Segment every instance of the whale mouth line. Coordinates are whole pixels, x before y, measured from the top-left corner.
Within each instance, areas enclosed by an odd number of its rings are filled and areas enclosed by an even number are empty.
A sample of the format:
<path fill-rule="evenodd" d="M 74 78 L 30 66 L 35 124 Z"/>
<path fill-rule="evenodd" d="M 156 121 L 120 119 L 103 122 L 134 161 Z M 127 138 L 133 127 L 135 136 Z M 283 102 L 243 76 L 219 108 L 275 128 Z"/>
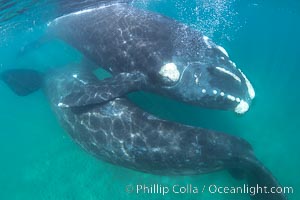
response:
<path fill-rule="evenodd" d="M 236 97 L 230 94 L 226 94 L 222 91 L 216 89 L 208 90 L 204 88 L 202 88 L 201 91 L 204 94 L 208 94 L 208 93 L 212 95 L 213 96 L 218 97 L 222 96 L 220 97 L 226 98 L 231 101 L 234 102 L 238 103 L 234 110 L 234 112 L 238 113 L 239 114 L 243 114 L 248 111 L 249 107 L 249 103 L 242 99 L 238 97 Z"/>

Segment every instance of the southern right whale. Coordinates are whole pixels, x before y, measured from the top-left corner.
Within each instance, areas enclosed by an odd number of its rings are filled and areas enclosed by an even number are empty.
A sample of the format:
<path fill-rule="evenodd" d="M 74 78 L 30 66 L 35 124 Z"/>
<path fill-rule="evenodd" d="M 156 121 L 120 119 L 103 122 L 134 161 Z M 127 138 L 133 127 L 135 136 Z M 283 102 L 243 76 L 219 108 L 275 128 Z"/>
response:
<path fill-rule="evenodd" d="M 245 177 L 250 187 L 267 187 L 269 192 L 272 187 L 280 187 L 279 183 L 254 155 L 251 145 L 241 138 L 218 132 L 189 126 L 157 118 L 139 108 L 124 97 L 102 103 L 72 108 L 57 106 L 61 99 L 79 90 L 87 91 L 90 95 L 95 95 L 88 92 L 96 88 L 99 93 L 111 86 L 100 81 L 90 72 L 81 68 L 68 67 L 54 70 L 45 74 L 26 69 L 15 69 L 4 71 L 1 75 L 1 79 L 18 95 L 24 96 L 42 87 L 62 126 L 79 145 L 88 152 L 100 159 L 113 164 L 148 173 L 163 175 L 193 175 L 214 172 L 220 170 L 228 170 L 237 177 Z M 273 193 L 258 193 L 250 198 L 257 200 L 282 200 L 287 199 L 283 194 Z M 68 101 L 77 101 L 76 97 Z M 98 83 L 103 83 L 102 88 Z"/>
<path fill-rule="evenodd" d="M 126 3 L 110 3 L 105 5 L 85 9 L 64 15 L 55 19 L 48 23 L 47 35 L 58 37 L 77 49 L 88 58 L 111 73 L 113 77 L 106 80 L 111 86 L 101 96 L 97 95 L 93 97 L 86 98 L 85 91 L 79 91 L 75 94 L 81 100 L 68 102 L 74 97 L 67 97 L 59 102 L 59 106 L 70 107 L 81 106 L 108 101 L 132 91 L 143 90 L 153 92 L 185 102 L 209 108 L 218 109 L 233 110 L 238 113 L 243 113 L 247 111 L 255 94 L 253 87 L 244 74 L 234 64 L 223 47 L 217 45 L 199 31 L 185 25 L 174 20 L 156 13 L 135 8 Z M 95 91 L 89 89 L 89 93 L 100 94 Z"/>

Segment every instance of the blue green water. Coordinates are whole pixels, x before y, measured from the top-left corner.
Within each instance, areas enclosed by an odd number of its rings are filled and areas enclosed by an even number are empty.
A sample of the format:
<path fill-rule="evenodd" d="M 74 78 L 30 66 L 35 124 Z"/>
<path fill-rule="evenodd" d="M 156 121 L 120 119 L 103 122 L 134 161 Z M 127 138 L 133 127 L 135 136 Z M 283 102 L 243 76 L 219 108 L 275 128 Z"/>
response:
<path fill-rule="evenodd" d="M 227 49 L 231 57 L 244 72 L 253 84 L 256 91 L 256 97 L 249 111 L 243 115 L 237 115 L 231 112 L 202 109 L 150 94 L 140 92 L 130 95 L 131 99 L 144 109 L 164 118 L 191 125 L 213 129 L 242 137 L 251 143 L 258 158 L 268 167 L 283 186 L 290 186 L 294 188 L 294 193 L 288 195 L 291 200 L 300 199 L 300 133 L 299 129 L 300 117 L 300 96 L 299 87 L 300 61 L 299 57 L 300 35 L 299 19 L 300 15 L 300 4 L 298 0 L 282 1 L 237 0 L 169 1 L 137 2 L 138 6 L 167 15 L 197 28 Z M 208 193 L 190 194 L 129 194 L 125 192 L 126 185 L 147 184 L 158 184 L 170 186 L 175 184 L 200 186 L 213 184 L 227 186 L 239 186 L 245 182 L 235 180 L 225 171 L 205 175 L 178 177 L 155 176 L 126 169 L 99 161 L 78 147 L 59 125 L 43 93 L 38 92 L 26 97 L 17 97 L 0 81 L 0 199 L 83 199 L 216 199 L 220 200 L 241 199 L 249 199 L 247 194 L 212 194 Z M 28 6 L 28 10 L 0 24 L 0 70 L 19 67 L 43 70 L 81 61 L 82 56 L 70 47 L 58 41 L 52 42 L 22 57 L 18 57 L 17 53 L 22 46 L 42 35 L 47 21 L 52 18 L 57 7 L 44 1 L 34 4 L 24 0 L 20 6 Z M 12 16 L 0 11 L 1 20 L 5 16 Z"/>

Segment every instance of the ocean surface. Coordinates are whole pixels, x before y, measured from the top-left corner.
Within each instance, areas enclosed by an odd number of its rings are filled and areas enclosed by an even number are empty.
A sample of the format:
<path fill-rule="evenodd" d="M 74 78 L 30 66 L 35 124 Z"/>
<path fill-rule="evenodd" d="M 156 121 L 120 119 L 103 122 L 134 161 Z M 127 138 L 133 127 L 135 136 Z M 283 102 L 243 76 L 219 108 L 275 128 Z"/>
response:
<path fill-rule="evenodd" d="M 141 92 L 130 94 L 130 98 L 142 108 L 163 118 L 195 126 L 209 128 L 242 137 L 251 143 L 258 158 L 270 170 L 283 186 L 293 187 L 293 194 L 286 194 L 292 200 L 300 199 L 300 69 L 300 1 L 296 0 L 265 0 L 155 0 L 134 2 L 135 6 L 160 13 L 173 18 L 196 28 L 227 49 L 230 56 L 243 71 L 251 81 L 256 91 L 256 97 L 247 114 L 241 115 L 226 111 L 209 110 L 177 102 L 157 95 Z M 17 97 L 2 81 L 0 84 L 0 200 L 53 199 L 61 200 L 68 199 L 75 200 L 142 199 L 220 200 L 249 199 L 248 194 L 212 194 L 207 192 L 195 194 L 186 192 L 181 194 L 139 194 L 126 192 L 126 186 L 140 184 L 150 186 L 154 184 L 170 187 L 174 185 L 184 186 L 189 185 L 200 188 L 204 185 L 237 186 L 245 184 L 243 180 L 237 181 L 225 171 L 195 176 L 173 177 L 151 175 L 108 164 L 97 159 L 87 153 L 74 143 L 68 135 L 59 125 L 42 91 L 37 92 L 25 97 Z M 27 0 L 15 1 L 1 0 L 0 5 L 0 71 L 15 68 L 31 68 L 44 71 L 50 68 L 79 63 L 83 56 L 71 47 L 58 40 L 52 41 L 37 49 L 22 55 L 18 54 L 24 46 L 42 36 L 49 21 L 68 12 L 89 7 L 89 2 L 85 1 L 74 3 L 70 1 L 47 1 Z"/>

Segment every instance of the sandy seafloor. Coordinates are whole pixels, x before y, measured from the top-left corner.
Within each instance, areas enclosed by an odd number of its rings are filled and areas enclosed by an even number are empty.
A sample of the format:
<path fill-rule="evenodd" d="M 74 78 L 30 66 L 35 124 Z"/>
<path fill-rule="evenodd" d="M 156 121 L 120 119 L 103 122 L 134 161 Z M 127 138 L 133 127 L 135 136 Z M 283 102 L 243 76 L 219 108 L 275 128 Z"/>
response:
<path fill-rule="evenodd" d="M 299 56 L 300 36 L 299 18 L 300 14 L 300 5 L 298 1 L 215 1 L 205 0 L 197 2 L 185 1 L 181 3 L 170 1 L 155 1 L 140 5 L 176 19 L 200 29 L 217 43 L 225 47 L 239 68 L 243 70 L 253 84 L 256 91 L 256 97 L 249 111 L 244 115 L 238 115 L 230 112 L 202 109 L 150 94 L 140 92 L 130 95 L 131 99 L 144 109 L 164 118 L 191 125 L 213 129 L 242 137 L 251 143 L 257 156 L 273 173 L 283 186 L 290 186 L 294 188 L 294 193 L 288 195 L 291 200 L 300 199 L 300 130 L 300 103 L 300 60 Z M 239 186 L 246 182 L 233 179 L 226 171 L 196 176 L 174 177 L 157 176 L 138 172 L 105 163 L 91 156 L 76 145 L 59 125 L 43 93 L 40 91 L 26 97 L 17 97 L 0 81 L 0 200 L 31 199 L 70 199 L 79 200 L 114 199 L 151 199 L 212 200 L 250 199 L 246 194 L 211 194 L 207 192 L 196 194 L 142 194 L 126 193 L 125 189 L 127 185 L 146 184 L 146 185 L 157 184 L 170 187 L 176 184 L 184 186 L 188 184 L 200 188 L 204 185 Z M 51 42 L 36 50 L 18 58 L 17 53 L 22 46 L 43 34 L 44 28 L 40 18 L 33 24 L 35 13 L 22 15 L 0 24 L 0 64 L 1 70 L 17 67 L 21 67 L 45 70 L 51 67 L 57 67 L 81 61 L 82 56 L 70 47 L 59 41 Z"/>

